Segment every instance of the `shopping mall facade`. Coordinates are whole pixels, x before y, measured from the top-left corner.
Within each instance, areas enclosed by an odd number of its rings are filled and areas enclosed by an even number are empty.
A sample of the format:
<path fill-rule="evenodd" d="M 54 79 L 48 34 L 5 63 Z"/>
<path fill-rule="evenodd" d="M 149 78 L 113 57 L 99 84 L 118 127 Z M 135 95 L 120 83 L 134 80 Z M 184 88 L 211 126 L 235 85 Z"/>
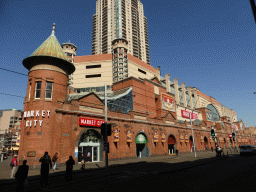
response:
<path fill-rule="evenodd" d="M 195 148 L 199 151 L 214 148 L 216 143 L 223 148 L 232 148 L 244 144 L 254 144 L 256 139 L 253 131 L 245 129 L 244 122 L 238 120 L 235 112 L 221 104 L 212 97 L 206 95 L 194 87 L 185 87 L 185 82 L 178 86 L 178 79 L 170 80 L 170 75 L 166 74 L 163 78 L 160 74 L 160 68 L 155 68 L 127 53 L 126 47 L 127 42 L 122 38 L 113 42 L 113 54 L 67 57 L 55 36 L 54 29 L 51 35 L 30 57 L 23 59 L 23 64 L 29 71 L 28 82 L 23 114 L 19 156 L 19 161 L 27 159 L 29 165 L 39 165 L 39 158 L 47 151 L 52 156 L 57 151 L 59 155 L 59 163 L 65 163 L 70 155 L 74 157 L 76 162 L 80 161 L 81 154 L 90 152 L 92 156 L 91 161 L 96 162 L 104 160 L 104 148 L 100 125 L 105 122 L 105 115 L 104 92 L 82 91 L 87 82 L 91 86 L 103 86 L 98 82 L 103 82 L 105 73 L 111 74 L 111 79 L 104 80 L 109 83 L 107 110 L 107 122 L 112 125 L 112 134 L 108 137 L 109 145 L 109 159 L 136 158 L 149 156 L 175 154 L 177 149 L 180 153 L 191 152 L 193 148 L 193 139 L 190 118 L 191 113 Z M 102 76 L 95 76 L 100 79 L 88 78 L 85 83 L 79 85 L 79 79 L 82 75 L 81 70 L 75 71 L 76 69 L 97 65 L 97 72 L 102 71 Z M 121 66 L 119 61 L 123 61 L 122 66 L 128 74 L 126 78 L 115 81 L 115 66 Z M 216 139 L 212 139 L 210 129 L 215 129 Z M 73 87 L 67 85 L 72 73 Z M 232 138 L 232 132 L 236 133 L 235 139 Z M 88 67 L 86 73 L 91 69 L 96 70 L 92 67 Z M 104 67 L 111 70 L 106 71 Z"/>

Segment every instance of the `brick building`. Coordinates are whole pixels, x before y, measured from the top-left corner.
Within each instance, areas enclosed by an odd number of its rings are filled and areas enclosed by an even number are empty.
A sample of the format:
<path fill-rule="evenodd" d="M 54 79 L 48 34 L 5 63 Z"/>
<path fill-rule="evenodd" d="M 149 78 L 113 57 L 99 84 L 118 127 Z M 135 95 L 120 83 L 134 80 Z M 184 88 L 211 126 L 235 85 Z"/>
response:
<path fill-rule="evenodd" d="M 184 82 L 180 88 L 177 78 L 172 84 L 168 73 L 164 78 L 160 76 L 159 69 L 154 69 L 155 76 L 145 78 L 132 76 L 113 83 L 108 93 L 108 123 L 112 124 L 112 134 L 109 138 L 109 158 L 132 158 L 156 155 L 172 154 L 177 150 L 182 153 L 192 151 L 193 141 L 189 116 L 191 112 L 193 119 L 192 123 L 194 134 L 194 140 L 197 150 L 215 148 L 215 142 L 224 148 L 234 147 L 241 144 L 254 144 L 255 136 L 251 134 L 245 129 L 242 121 L 238 122 L 234 111 L 226 108 L 213 98 L 206 95 L 196 88 L 186 87 Z M 24 109 L 19 156 L 19 161 L 27 159 L 29 165 L 39 165 L 39 158 L 48 150 L 51 157 L 55 152 L 59 152 L 59 163 L 64 163 L 71 154 L 76 162 L 80 161 L 81 154 L 90 152 L 92 156 L 91 161 L 95 162 L 104 160 L 103 141 L 99 125 L 105 121 L 104 94 L 101 92 L 87 92 L 68 94 L 68 83 L 69 75 L 75 71 L 75 66 L 69 60 L 55 37 L 55 25 L 51 35 L 30 57 L 23 59 L 23 64 L 29 71 L 27 93 L 24 102 Z M 216 134 L 216 141 L 211 140 L 210 131 L 214 127 Z M 229 138 L 232 131 L 236 132 L 238 138 L 236 142 Z M 79 57 L 74 57 L 74 61 L 85 58 Z"/>

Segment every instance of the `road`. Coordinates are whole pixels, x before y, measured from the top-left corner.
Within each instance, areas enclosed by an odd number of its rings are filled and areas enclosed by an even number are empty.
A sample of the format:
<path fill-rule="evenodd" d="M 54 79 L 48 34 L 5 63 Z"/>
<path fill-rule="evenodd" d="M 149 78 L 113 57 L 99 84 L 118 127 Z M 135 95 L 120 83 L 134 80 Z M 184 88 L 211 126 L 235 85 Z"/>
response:
<path fill-rule="evenodd" d="M 118 182 L 113 185 L 112 183 L 104 185 L 102 187 L 90 187 L 87 191 L 96 191 L 101 189 L 104 187 L 104 191 L 123 191 L 124 189 L 128 191 L 255 191 L 256 184 L 255 180 L 256 174 L 256 160 L 255 156 L 251 157 L 240 157 L 239 155 L 235 155 L 223 159 L 202 165 L 194 167 L 173 172 L 169 171 L 162 172 L 155 174 L 151 174 L 147 176 L 132 179 L 128 181 Z"/>
<path fill-rule="evenodd" d="M 49 182 L 49 186 L 42 189 L 40 188 L 38 179 L 29 179 L 29 187 L 25 190 L 30 192 L 41 191 L 125 191 L 206 191 L 255 191 L 256 161 L 256 157 L 241 157 L 238 155 L 231 155 L 218 158 L 201 159 L 194 161 L 189 161 L 173 163 L 167 162 L 140 162 L 133 164 L 129 164 L 118 167 L 109 168 L 108 170 L 102 170 L 79 172 L 73 175 L 73 182 L 64 182 L 64 176 L 60 175 L 50 178 Z M 1 192 L 15 190 L 15 185 L 7 184 L 1 187 Z"/>

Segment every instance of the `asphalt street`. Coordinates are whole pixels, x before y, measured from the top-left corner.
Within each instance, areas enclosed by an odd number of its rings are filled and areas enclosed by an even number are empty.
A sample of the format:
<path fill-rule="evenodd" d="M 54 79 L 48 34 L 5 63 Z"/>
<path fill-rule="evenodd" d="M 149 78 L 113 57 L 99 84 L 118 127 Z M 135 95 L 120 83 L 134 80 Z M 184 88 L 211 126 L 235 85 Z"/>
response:
<path fill-rule="evenodd" d="M 105 184 L 99 187 L 92 187 L 88 188 L 88 191 L 124 191 L 122 190 L 131 191 L 234 191 L 255 191 L 256 184 L 255 180 L 256 172 L 256 160 L 255 156 L 249 157 L 241 157 L 238 155 L 234 155 L 226 158 L 223 158 L 218 161 L 214 161 L 199 166 L 195 166 L 185 169 L 177 171 L 167 171 L 154 174 L 147 175 L 143 177 L 131 179 L 127 181 Z M 73 185 L 71 189 L 76 188 Z"/>
<path fill-rule="evenodd" d="M 79 171 L 73 174 L 73 182 L 65 182 L 63 173 L 49 178 L 49 186 L 40 189 L 38 178 L 32 179 L 33 177 L 29 178 L 29 186 L 25 191 L 35 192 L 36 191 L 125 191 L 207 191 L 254 191 L 256 185 L 254 179 L 256 175 L 255 171 L 256 165 L 256 156 L 248 157 L 241 157 L 238 155 L 227 155 L 220 157 L 203 158 L 191 159 L 190 158 L 184 159 L 182 156 L 173 158 L 167 158 L 163 161 L 143 161 L 110 168 L 107 171 L 104 169 Z M 1 192 L 8 191 L 15 191 L 15 183 L 1 185 Z"/>

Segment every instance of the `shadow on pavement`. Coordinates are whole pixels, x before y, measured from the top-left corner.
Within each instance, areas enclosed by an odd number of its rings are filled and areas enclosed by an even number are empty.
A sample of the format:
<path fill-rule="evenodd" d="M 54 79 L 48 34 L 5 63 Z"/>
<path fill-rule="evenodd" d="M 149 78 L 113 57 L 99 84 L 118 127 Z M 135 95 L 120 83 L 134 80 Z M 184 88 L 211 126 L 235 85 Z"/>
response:
<path fill-rule="evenodd" d="M 163 162 L 153 162 L 141 161 L 136 163 L 118 164 L 110 165 L 107 170 L 104 168 L 88 168 L 84 170 L 73 170 L 73 180 L 70 182 L 65 182 L 64 177 L 66 171 L 60 171 L 49 174 L 49 188 L 46 189 L 49 191 L 53 191 L 58 190 L 61 188 L 65 189 L 64 191 L 70 190 L 71 191 L 81 191 L 80 187 L 84 187 L 89 188 L 95 185 L 99 186 L 99 184 L 102 186 L 117 182 L 122 182 L 125 180 L 152 174 L 166 174 L 172 172 L 190 168 L 193 167 L 224 159 L 230 157 L 225 155 L 226 156 L 207 158 L 201 158 L 188 160 L 184 162 L 184 158 L 180 158 L 177 156 L 176 160 L 172 158 L 172 162 Z M 39 175 L 35 176 L 29 176 L 28 179 L 29 186 L 27 187 L 25 191 L 40 191 L 40 176 Z M 0 185 L 2 186 L 3 192 L 8 188 L 9 189 L 5 191 L 10 191 L 10 185 L 15 188 L 16 186 L 15 179 L 5 179 L 0 181 Z"/>

